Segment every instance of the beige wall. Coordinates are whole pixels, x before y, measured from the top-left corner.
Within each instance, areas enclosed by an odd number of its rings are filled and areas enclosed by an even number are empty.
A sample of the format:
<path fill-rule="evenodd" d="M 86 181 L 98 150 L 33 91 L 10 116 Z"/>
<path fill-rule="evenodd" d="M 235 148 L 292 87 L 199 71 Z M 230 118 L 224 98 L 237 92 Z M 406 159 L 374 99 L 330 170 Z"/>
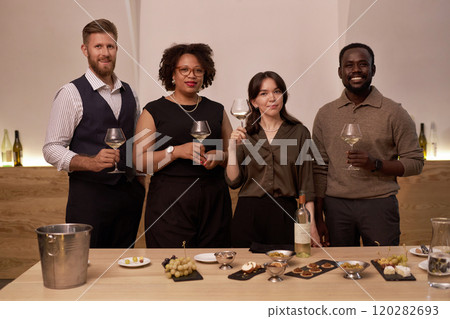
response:
<path fill-rule="evenodd" d="M 233 98 L 246 95 L 246 87 L 250 78 L 258 71 L 271 69 L 280 73 L 291 88 L 288 110 L 299 118 L 311 129 L 317 108 L 341 94 L 342 86 L 337 76 L 338 54 L 340 47 L 355 40 L 365 42 L 372 46 L 376 56 L 377 72 L 374 83 L 385 95 L 402 103 L 418 123 L 426 122 L 428 135 L 431 122 L 435 121 L 438 131 L 439 153 L 446 152 L 450 159 L 450 108 L 445 104 L 449 100 L 449 70 L 450 43 L 445 36 L 450 28 L 449 19 L 445 16 L 450 10 L 450 2 L 443 0 L 379 0 L 338 42 L 329 47 L 374 1 L 364 0 L 325 1 L 285 0 L 276 2 L 269 0 L 192 0 L 188 2 L 177 0 L 146 0 L 138 1 L 110 0 L 79 0 L 80 3 L 93 18 L 107 18 L 115 22 L 119 30 L 119 41 L 122 46 L 118 57 L 117 74 L 132 85 L 139 93 L 142 106 L 165 93 L 151 78 L 157 79 L 157 70 L 162 51 L 174 42 L 208 42 L 214 50 L 218 74 L 212 87 L 201 93 L 223 103 L 229 111 Z M 0 58 L 2 76 L 0 80 L 0 129 L 21 130 L 25 165 L 33 159 L 43 163 L 41 151 L 52 100 L 59 87 L 84 72 L 88 64 L 80 51 L 82 27 L 92 19 L 73 1 L 40 0 L 3 0 L 0 15 L 0 32 L 3 46 Z M 142 65 L 140 69 L 126 53 L 130 53 Z M 131 16 L 126 5 L 131 4 Z M 233 118 L 232 123 L 235 127 L 238 121 Z M 300 79 L 297 78 L 312 66 Z"/>

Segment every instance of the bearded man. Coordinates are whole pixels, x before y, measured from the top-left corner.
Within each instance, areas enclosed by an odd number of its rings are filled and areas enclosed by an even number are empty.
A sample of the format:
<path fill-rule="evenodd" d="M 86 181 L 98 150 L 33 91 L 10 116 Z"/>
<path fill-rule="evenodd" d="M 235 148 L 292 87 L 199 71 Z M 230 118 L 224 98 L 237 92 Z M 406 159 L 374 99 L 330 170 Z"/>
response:
<path fill-rule="evenodd" d="M 137 182 L 133 169 L 126 166 L 126 151 L 125 144 L 116 150 L 109 148 L 105 143 L 105 138 L 108 128 L 121 128 L 127 140 L 133 137 L 136 120 L 140 113 L 137 98 L 129 85 L 119 80 L 114 71 L 118 47 L 117 42 L 118 35 L 116 26 L 105 18 L 89 22 L 82 31 L 83 43 L 80 48 L 87 59 L 89 66 L 85 74 L 62 87 L 57 93 L 53 103 L 43 151 L 46 161 L 56 167 L 69 173 L 69 191 L 66 212 L 66 222 L 88 224 L 93 226 L 91 237 L 91 248 L 126 248 L 134 245 L 141 214 L 144 195 L 144 188 Z M 116 163 L 123 174 L 110 174 Z"/>
<path fill-rule="evenodd" d="M 376 70 L 373 51 L 369 46 L 359 43 L 351 43 L 340 51 L 338 74 L 345 88 L 340 98 L 323 106 L 318 112 L 314 121 L 313 138 L 325 163 L 314 167 L 314 176 L 316 199 L 316 223 L 323 245 L 342 246 L 359 246 L 361 239 L 365 246 L 379 245 L 399 245 L 400 230 L 398 202 L 396 196 L 398 191 L 397 176 L 408 176 L 420 174 L 424 164 L 423 154 L 419 144 L 414 122 L 404 108 L 399 104 L 383 96 L 371 83 Z M 341 139 L 341 132 L 345 124 L 359 124 L 362 136 L 352 149 Z M 353 169 L 349 170 L 349 163 Z"/>

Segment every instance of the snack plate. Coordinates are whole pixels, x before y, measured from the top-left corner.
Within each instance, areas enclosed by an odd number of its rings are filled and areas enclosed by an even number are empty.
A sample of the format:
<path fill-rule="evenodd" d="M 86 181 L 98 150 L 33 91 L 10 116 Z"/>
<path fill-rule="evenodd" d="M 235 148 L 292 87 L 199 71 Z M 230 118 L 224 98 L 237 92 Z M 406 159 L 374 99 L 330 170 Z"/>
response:
<path fill-rule="evenodd" d="M 421 249 L 418 245 L 417 247 L 414 247 L 409 250 L 410 253 L 417 256 L 422 257 L 428 257 L 428 254 L 426 254 L 422 253 Z M 421 253 L 417 252 L 416 251 L 417 248 L 420 252 Z"/>
<path fill-rule="evenodd" d="M 214 253 L 202 253 L 204 254 L 199 254 L 194 256 L 194 259 L 197 261 L 205 263 L 217 263 L 216 257 L 215 257 Z"/>
<path fill-rule="evenodd" d="M 120 266 L 132 268 L 139 267 L 149 264 L 152 261 L 148 258 L 143 257 L 143 263 L 139 262 L 139 258 L 137 262 L 135 262 L 131 259 L 134 257 L 128 257 L 119 260 L 118 263 Z M 127 263 L 126 265 L 125 260 L 129 260 L 130 262 L 128 265 Z"/>
<path fill-rule="evenodd" d="M 425 260 L 421 262 L 418 265 L 418 267 L 425 271 L 428 271 L 428 260 Z"/>
<path fill-rule="evenodd" d="M 229 279 L 240 280 L 248 280 L 254 277 L 255 276 L 265 272 L 266 271 L 264 268 L 260 268 L 250 273 L 245 273 L 241 270 L 238 271 L 228 276 Z"/>
<path fill-rule="evenodd" d="M 412 273 L 411 274 L 410 276 L 404 277 L 398 274 L 386 275 L 384 274 L 384 270 L 379 263 L 375 260 L 371 260 L 372 265 L 374 266 L 383 278 L 387 281 L 416 281 L 416 279 Z"/>
<path fill-rule="evenodd" d="M 285 275 L 303 279 L 309 279 L 314 278 L 322 274 L 335 269 L 337 268 L 336 262 L 331 260 L 327 260 L 323 259 L 316 262 L 314 263 L 318 265 L 321 270 L 321 272 L 317 273 L 312 273 L 313 275 L 309 277 L 303 277 L 301 274 L 291 271 L 285 274 Z M 330 268 L 323 268 L 322 265 L 326 263 L 329 263 L 334 266 Z M 300 267 L 303 271 L 312 269 L 308 267 L 309 266 Z"/>

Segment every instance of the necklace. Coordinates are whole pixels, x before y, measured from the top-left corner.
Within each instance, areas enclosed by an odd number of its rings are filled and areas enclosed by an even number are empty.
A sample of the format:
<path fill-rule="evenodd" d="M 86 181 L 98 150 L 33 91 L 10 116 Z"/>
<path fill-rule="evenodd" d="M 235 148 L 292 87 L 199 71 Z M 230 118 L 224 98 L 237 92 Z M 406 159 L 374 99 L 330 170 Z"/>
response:
<path fill-rule="evenodd" d="M 260 123 L 260 125 L 265 132 L 277 132 L 281 126 L 283 124 L 281 123 L 278 127 L 278 128 L 270 130 L 269 129 L 265 129 Z"/>
<path fill-rule="evenodd" d="M 189 113 L 194 112 L 197 108 L 199 104 L 200 100 L 200 96 L 198 94 L 197 96 L 197 102 L 194 108 L 195 109 L 189 110 L 187 110 L 181 106 L 181 104 L 178 105 L 184 110 L 184 111 Z M 176 102 L 174 95 L 173 93 L 171 96 L 174 101 Z"/>

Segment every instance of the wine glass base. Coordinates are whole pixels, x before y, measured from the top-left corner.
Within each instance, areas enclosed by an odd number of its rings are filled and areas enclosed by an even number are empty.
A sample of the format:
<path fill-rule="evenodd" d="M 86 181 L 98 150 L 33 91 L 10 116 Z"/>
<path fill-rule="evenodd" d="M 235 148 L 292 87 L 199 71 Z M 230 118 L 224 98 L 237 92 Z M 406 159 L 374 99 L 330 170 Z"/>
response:
<path fill-rule="evenodd" d="M 344 170 L 355 171 L 359 171 L 360 169 L 361 168 L 357 167 L 351 165 L 345 168 L 344 169 Z"/>
<path fill-rule="evenodd" d="M 114 174 L 125 173 L 125 171 L 113 170 L 115 171 L 108 172 L 108 174 Z"/>

